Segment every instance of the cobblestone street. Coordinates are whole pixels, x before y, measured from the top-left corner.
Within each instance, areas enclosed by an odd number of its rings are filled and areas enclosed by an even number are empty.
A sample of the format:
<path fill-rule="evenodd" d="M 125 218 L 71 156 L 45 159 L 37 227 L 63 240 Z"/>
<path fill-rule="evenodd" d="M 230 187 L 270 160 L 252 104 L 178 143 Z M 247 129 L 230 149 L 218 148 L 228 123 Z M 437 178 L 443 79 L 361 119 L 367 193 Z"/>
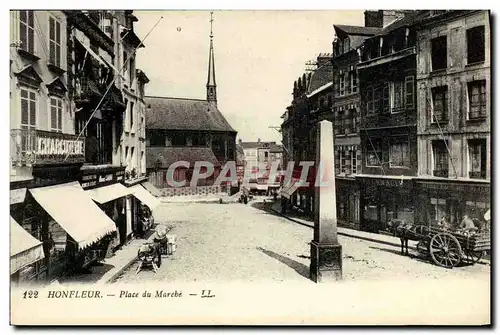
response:
<path fill-rule="evenodd" d="M 186 282 L 227 280 L 248 282 L 269 281 L 309 281 L 309 246 L 313 233 L 312 229 L 292 222 L 282 217 L 274 215 L 260 209 L 261 204 L 254 202 L 247 205 L 239 204 L 163 203 L 155 212 L 156 221 L 174 226 L 170 234 L 177 235 L 177 249 L 175 255 L 164 258 L 158 274 L 148 269 L 143 270 L 136 275 L 137 262 L 133 264 L 116 280 L 121 283 L 132 283 L 150 281 L 172 281 L 181 280 Z M 349 237 L 339 236 L 343 252 L 343 279 L 350 281 L 391 279 L 390 280 L 423 278 L 428 279 L 443 279 L 450 278 L 479 280 L 489 286 L 490 265 L 485 263 L 448 269 L 439 267 L 418 256 L 416 251 L 410 251 L 410 257 L 401 256 L 399 248 Z"/>

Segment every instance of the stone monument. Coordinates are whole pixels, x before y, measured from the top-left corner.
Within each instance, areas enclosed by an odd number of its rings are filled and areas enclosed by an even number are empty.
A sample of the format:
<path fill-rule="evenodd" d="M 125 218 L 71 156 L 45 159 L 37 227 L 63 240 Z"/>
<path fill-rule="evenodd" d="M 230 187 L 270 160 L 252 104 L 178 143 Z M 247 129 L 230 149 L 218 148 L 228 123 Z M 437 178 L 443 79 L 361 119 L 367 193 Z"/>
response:
<path fill-rule="evenodd" d="M 311 252 L 310 275 L 311 279 L 317 283 L 322 282 L 340 280 L 342 277 L 342 253 L 341 246 L 338 242 L 337 229 L 336 200 L 335 175 L 334 162 L 334 144 L 333 127 L 331 121 L 323 120 L 317 124 L 316 133 L 317 146 L 316 151 L 316 171 L 314 221 L 314 237 L 311 243 Z"/>

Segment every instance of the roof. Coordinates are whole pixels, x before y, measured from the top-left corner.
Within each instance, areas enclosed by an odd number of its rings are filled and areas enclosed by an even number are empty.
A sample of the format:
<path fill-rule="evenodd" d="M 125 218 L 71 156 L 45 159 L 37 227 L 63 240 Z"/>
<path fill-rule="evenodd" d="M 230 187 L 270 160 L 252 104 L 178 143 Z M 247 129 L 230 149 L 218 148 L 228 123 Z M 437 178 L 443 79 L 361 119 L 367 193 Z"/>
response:
<path fill-rule="evenodd" d="M 241 142 L 241 145 L 243 149 L 248 149 L 267 148 L 272 148 L 276 146 L 277 145 L 276 142 L 273 142 L 259 141 L 257 142 Z"/>
<path fill-rule="evenodd" d="M 314 95 L 319 93 L 325 90 L 326 89 L 331 88 L 329 87 L 333 86 L 333 81 L 331 81 L 326 84 L 320 87 L 307 95 L 308 98 L 314 96 Z"/>
<path fill-rule="evenodd" d="M 422 19 L 430 15 L 429 11 L 415 11 L 411 13 L 410 13 L 402 18 L 398 20 L 397 20 L 383 28 L 381 32 L 380 33 L 381 35 L 386 34 L 399 28 L 411 26 L 417 23 Z"/>
<path fill-rule="evenodd" d="M 146 110 L 146 129 L 184 130 L 217 131 L 232 132 L 236 132 L 216 107 L 205 100 L 196 99 L 157 97 L 147 96 L 145 99 L 147 109 Z"/>
<path fill-rule="evenodd" d="M 360 35 L 371 36 L 380 33 L 382 29 L 377 27 L 365 27 L 361 26 L 339 25 L 334 25 L 334 28 L 336 32 L 340 30 L 346 34 L 351 35 Z"/>
<path fill-rule="evenodd" d="M 333 77 L 333 65 L 329 62 L 322 65 L 312 73 L 309 83 L 309 86 L 307 92 L 308 94 L 318 89 L 332 81 Z"/>
<path fill-rule="evenodd" d="M 190 163 L 190 167 L 194 167 L 195 162 L 200 161 L 210 162 L 215 166 L 220 166 L 220 162 L 219 162 L 210 148 L 206 147 L 148 147 L 146 151 L 146 162 L 147 168 L 154 168 L 158 167 L 167 168 L 175 162 L 182 161 L 186 161 Z"/>
<path fill-rule="evenodd" d="M 283 148 L 282 145 L 272 145 L 270 148 L 270 152 L 275 153 L 279 153 L 283 152 Z"/>

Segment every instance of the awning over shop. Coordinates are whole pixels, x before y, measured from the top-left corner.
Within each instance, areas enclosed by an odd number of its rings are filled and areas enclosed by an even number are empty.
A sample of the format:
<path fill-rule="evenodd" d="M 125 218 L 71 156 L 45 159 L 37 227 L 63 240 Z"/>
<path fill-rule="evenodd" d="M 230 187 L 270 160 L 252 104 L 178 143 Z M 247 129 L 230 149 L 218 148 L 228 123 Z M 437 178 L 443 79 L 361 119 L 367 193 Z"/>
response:
<path fill-rule="evenodd" d="M 77 181 L 59 185 L 30 189 L 31 193 L 35 199 L 60 226 L 75 240 L 80 250 L 98 241 L 103 237 L 108 234 L 116 231 L 116 225 L 92 200 L 90 196 L 83 189 Z"/>
<path fill-rule="evenodd" d="M 295 192 L 300 186 L 299 180 L 295 180 L 296 179 L 293 180 L 285 186 L 283 188 L 281 191 L 281 196 L 282 196 L 289 199 Z"/>
<path fill-rule="evenodd" d="M 119 183 L 110 185 L 101 187 L 85 191 L 87 192 L 92 199 L 100 204 L 103 204 L 110 201 L 123 197 L 133 194 L 130 189 Z"/>
<path fill-rule="evenodd" d="M 25 230 L 11 217 L 10 218 L 10 273 L 13 274 L 24 267 L 44 258 L 43 244 Z"/>
<path fill-rule="evenodd" d="M 160 206 L 160 201 L 148 192 L 145 188 L 138 184 L 131 187 L 129 189 L 137 199 L 147 206 L 152 210 L 158 206 L 159 204 Z"/>
<path fill-rule="evenodd" d="M 148 181 L 141 183 L 142 186 L 154 196 L 157 197 L 161 197 L 162 195 L 161 191 L 150 182 Z"/>

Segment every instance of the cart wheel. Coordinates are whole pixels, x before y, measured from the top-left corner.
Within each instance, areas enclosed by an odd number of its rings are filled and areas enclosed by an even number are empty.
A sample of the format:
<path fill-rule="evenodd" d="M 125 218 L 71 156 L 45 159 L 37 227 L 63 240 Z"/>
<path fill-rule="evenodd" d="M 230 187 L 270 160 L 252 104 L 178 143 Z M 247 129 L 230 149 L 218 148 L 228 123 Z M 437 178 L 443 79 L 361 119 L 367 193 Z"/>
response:
<path fill-rule="evenodd" d="M 464 251 L 465 261 L 470 264 L 474 264 L 478 262 L 482 257 L 484 253 L 483 251 L 476 251 L 470 250 L 466 250 Z"/>
<path fill-rule="evenodd" d="M 438 233 L 432 237 L 429 248 L 430 254 L 433 260 L 437 265 L 448 268 L 451 268 L 460 264 L 462 252 L 461 247 L 457 239 L 452 235 L 448 233 Z"/>

